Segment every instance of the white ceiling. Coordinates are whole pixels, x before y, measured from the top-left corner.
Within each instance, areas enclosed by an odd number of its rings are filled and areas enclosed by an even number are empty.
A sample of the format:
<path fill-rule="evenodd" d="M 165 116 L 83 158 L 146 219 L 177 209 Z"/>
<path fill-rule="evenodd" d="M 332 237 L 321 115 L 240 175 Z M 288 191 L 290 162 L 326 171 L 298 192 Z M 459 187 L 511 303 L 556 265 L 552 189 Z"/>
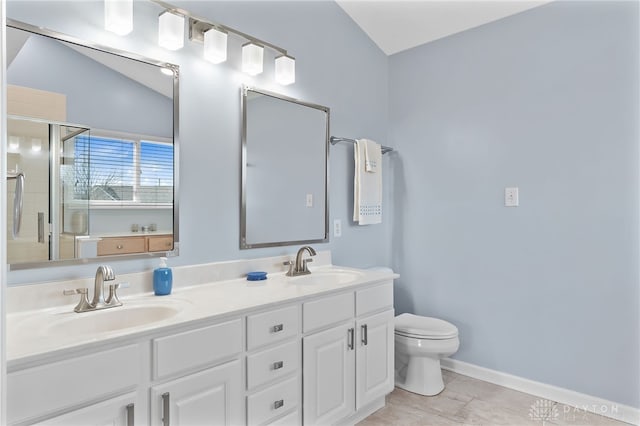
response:
<path fill-rule="evenodd" d="M 545 0 L 422 0 L 337 0 L 338 5 L 344 10 L 387 55 L 393 54 L 425 43 L 524 11 L 551 1 Z"/>

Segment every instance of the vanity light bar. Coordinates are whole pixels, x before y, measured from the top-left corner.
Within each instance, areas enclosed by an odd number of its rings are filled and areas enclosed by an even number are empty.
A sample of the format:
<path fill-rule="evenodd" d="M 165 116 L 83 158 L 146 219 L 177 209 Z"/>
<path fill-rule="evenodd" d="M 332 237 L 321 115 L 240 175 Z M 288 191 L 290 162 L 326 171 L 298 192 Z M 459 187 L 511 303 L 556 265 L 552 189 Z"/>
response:
<path fill-rule="evenodd" d="M 242 47 L 242 70 L 250 75 L 257 75 L 263 71 L 264 55 L 265 48 L 274 51 L 278 55 L 275 59 L 275 80 L 282 85 L 287 85 L 295 82 L 295 58 L 289 55 L 285 49 L 279 47 L 227 26 L 194 16 L 190 12 L 172 5 L 161 0 L 150 0 L 165 9 L 161 17 L 168 14 L 188 19 L 189 40 L 204 43 L 203 55 L 206 60 L 217 64 L 227 60 L 227 45 L 228 35 L 232 34 L 247 41 Z M 183 24 L 176 24 L 176 28 L 180 28 L 180 35 L 174 35 L 180 38 L 180 46 L 172 48 L 166 45 L 159 41 L 160 45 L 173 50 L 182 47 L 184 38 L 182 34 Z"/>
<path fill-rule="evenodd" d="M 242 47 L 242 71 L 250 75 L 254 76 L 263 72 L 264 52 L 265 47 L 280 55 L 275 60 L 275 81 L 282 85 L 287 85 L 295 82 L 295 58 L 287 54 L 286 50 L 267 42 L 263 41 L 224 25 L 190 17 L 189 20 L 189 40 L 204 43 L 205 59 L 209 60 L 209 50 L 214 48 L 209 46 L 207 36 L 213 31 L 226 34 L 231 33 L 248 41 Z M 224 56 L 226 60 L 226 37 L 224 43 Z M 223 50 L 220 45 L 216 49 Z"/>

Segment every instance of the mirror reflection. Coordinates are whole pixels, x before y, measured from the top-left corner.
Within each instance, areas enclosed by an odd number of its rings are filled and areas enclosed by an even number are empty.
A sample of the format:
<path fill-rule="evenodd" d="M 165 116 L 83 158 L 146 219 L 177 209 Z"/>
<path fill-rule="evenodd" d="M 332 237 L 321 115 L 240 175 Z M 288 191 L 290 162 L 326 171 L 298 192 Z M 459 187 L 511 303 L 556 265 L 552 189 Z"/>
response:
<path fill-rule="evenodd" d="M 174 215 L 175 170 L 174 117 L 177 106 L 174 102 L 174 91 L 177 87 L 177 73 L 172 65 L 131 58 L 81 45 L 74 40 L 11 21 L 7 29 L 7 108 L 9 115 L 7 126 L 8 229 L 7 257 L 12 269 L 50 265 L 52 260 L 65 263 L 97 259 L 104 260 L 104 256 L 139 256 L 160 255 L 173 250 L 177 242 L 177 219 Z"/>
<path fill-rule="evenodd" d="M 240 248 L 252 248 L 328 241 L 327 171 L 329 111 L 327 107 L 304 102 L 266 91 L 244 87 L 243 92 L 243 152 L 242 169 L 243 173 Z"/>

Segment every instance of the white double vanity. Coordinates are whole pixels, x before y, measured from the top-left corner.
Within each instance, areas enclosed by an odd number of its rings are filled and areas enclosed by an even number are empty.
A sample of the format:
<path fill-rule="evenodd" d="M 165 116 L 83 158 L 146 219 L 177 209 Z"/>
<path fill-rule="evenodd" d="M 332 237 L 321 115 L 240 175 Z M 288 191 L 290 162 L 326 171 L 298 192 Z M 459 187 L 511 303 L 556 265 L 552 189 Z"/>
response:
<path fill-rule="evenodd" d="M 394 337 L 393 280 L 396 276 L 390 272 L 331 267 L 330 252 L 318 252 L 311 275 L 285 277 L 281 257 L 174 268 L 174 290 L 170 296 L 153 296 L 150 272 L 117 277 L 116 282 L 128 281 L 128 288 L 120 288 L 121 307 L 80 314 L 73 312 L 76 296 L 63 296 L 63 290 L 93 286 L 92 279 L 13 287 L 8 290 L 7 346 L 8 368 L 8 423 L 13 424 L 219 425 L 279 425 L 352 424 L 384 405 L 385 397 L 394 387 L 393 342 Z M 243 276 L 254 269 L 269 272 L 267 281 L 247 281 Z"/>

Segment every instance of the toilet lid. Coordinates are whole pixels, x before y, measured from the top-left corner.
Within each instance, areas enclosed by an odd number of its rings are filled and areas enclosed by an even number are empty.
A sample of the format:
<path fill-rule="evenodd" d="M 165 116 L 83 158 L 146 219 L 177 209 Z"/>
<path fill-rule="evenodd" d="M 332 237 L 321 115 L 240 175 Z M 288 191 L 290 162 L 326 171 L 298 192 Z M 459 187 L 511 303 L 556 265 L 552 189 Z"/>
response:
<path fill-rule="evenodd" d="M 453 338 L 458 335 L 458 331 L 457 327 L 450 323 L 440 319 L 415 315 L 407 313 L 403 313 L 395 318 L 395 331 L 399 334 L 411 337 L 419 337 L 435 339 L 444 339 Z"/>

